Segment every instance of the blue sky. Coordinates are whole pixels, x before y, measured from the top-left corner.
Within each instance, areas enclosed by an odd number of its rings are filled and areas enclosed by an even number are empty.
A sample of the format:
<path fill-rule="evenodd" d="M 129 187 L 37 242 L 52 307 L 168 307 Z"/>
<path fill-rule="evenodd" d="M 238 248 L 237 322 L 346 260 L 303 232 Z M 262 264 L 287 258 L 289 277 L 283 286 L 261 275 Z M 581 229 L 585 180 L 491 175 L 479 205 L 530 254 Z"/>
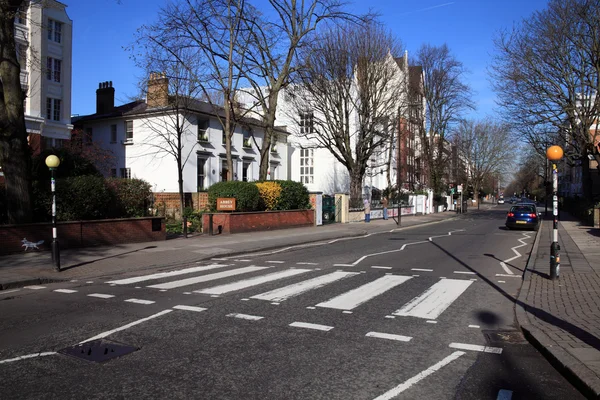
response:
<path fill-rule="evenodd" d="M 514 23 L 528 17 L 533 11 L 544 9 L 548 0 L 371 0 L 367 2 L 359 0 L 349 6 L 356 12 L 366 12 L 369 6 L 381 15 L 381 20 L 402 42 L 410 57 L 424 43 L 439 45 L 446 43 L 454 54 L 470 72 L 466 79 L 476 93 L 474 97 L 478 109 L 468 116 L 475 118 L 494 115 L 494 94 L 491 90 L 487 75 L 493 52 L 493 37 L 498 30 L 511 27 Z M 116 92 L 115 105 L 126 103 L 138 93 L 137 84 L 141 77 L 141 71 L 135 67 L 129 53 L 124 48 L 133 42 L 136 29 L 143 24 L 155 22 L 158 9 L 165 4 L 165 0 L 121 0 L 120 5 L 117 0 L 63 0 L 68 5 L 67 12 L 73 23 L 73 57 L 72 114 L 87 115 L 95 112 L 95 93 L 99 82 L 112 81 Z M 262 0 L 254 0 L 255 4 L 260 4 Z"/>

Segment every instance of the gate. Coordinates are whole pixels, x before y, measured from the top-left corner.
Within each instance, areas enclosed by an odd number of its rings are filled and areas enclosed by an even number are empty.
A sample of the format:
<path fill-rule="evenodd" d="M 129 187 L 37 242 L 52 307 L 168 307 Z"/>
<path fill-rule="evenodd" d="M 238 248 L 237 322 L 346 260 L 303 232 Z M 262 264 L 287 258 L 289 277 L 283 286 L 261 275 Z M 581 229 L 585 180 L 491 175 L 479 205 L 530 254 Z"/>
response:
<path fill-rule="evenodd" d="M 322 199 L 322 213 L 323 217 L 322 219 L 324 224 L 334 223 L 336 219 L 336 212 L 335 197 L 324 195 Z"/>

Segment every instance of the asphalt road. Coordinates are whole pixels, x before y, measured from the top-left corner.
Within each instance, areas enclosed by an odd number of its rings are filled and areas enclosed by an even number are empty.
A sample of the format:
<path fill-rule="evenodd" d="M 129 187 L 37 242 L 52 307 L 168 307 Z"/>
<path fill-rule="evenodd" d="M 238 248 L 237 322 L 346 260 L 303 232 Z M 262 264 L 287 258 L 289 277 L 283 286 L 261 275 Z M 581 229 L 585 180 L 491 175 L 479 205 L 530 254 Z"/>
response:
<path fill-rule="evenodd" d="M 480 214 L 469 214 L 454 220 L 367 236 L 213 260 L 178 268 L 125 274 L 95 281 L 55 283 L 0 295 L 0 398 L 15 399 L 62 398 L 327 399 L 574 399 L 584 398 L 522 337 L 514 322 L 514 307 L 521 282 L 520 278 L 536 232 L 504 230 L 503 223 L 508 204 Z"/>

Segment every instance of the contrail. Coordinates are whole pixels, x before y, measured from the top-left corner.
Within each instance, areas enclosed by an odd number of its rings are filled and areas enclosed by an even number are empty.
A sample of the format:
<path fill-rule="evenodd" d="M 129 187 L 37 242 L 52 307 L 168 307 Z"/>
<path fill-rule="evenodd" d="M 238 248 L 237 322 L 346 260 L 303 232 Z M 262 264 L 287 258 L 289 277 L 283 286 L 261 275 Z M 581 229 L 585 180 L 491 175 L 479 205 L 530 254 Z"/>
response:
<path fill-rule="evenodd" d="M 428 7 L 421 9 L 419 9 L 414 11 L 406 12 L 399 15 L 406 15 L 408 14 L 420 12 L 427 11 L 438 8 L 454 4 L 456 2 L 448 2 L 450 3 L 446 3 L 438 5 Z"/>

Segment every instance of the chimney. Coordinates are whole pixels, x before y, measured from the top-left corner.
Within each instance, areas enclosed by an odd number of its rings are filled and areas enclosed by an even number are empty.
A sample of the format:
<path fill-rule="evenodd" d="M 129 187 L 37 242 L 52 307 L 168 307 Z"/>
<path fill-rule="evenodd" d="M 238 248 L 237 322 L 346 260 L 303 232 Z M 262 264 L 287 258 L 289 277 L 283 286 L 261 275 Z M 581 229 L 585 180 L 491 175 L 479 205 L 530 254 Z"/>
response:
<path fill-rule="evenodd" d="M 151 73 L 149 77 L 148 84 L 147 100 L 147 104 L 149 108 L 164 107 L 168 105 L 168 78 L 166 78 L 165 74 L 155 73 Z"/>
<path fill-rule="evenodd" d="M 115 90 L 112 86 L 112 81 L 107 81 L 99 83 L 99 87 L 96 92 L 97 96 L 96 111 L 97 114 L 103 114 L 112 112 L 114 109 L 114 98 Z"/>

